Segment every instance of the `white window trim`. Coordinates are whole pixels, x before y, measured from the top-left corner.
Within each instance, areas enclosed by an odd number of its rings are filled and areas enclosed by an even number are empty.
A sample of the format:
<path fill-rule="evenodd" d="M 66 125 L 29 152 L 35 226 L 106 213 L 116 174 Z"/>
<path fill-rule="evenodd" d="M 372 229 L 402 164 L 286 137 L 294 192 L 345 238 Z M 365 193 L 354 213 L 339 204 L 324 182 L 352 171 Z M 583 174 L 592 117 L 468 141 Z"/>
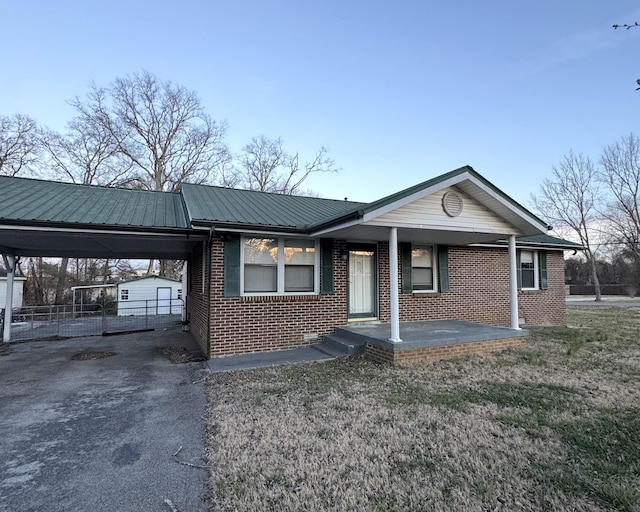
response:
<path fill-rule="evenodd" d="M 437 246 L 434 244 L 415 244 L 411 243 L 411 251 L 415 248 L 431 248 L 432 252 L 432 262 L 433 284 L 433 289 L 429 290 L 412 290 L 412 293 L 417 294 L 431 294 L 438 293 L 439 289 L 438 270 L 438 261 Z M 413 276 L 412 278 L 412 287 L 413 289 Z M 413 264 L 412 266 L 412 273 L 413 271 Z"/>
<path fill-rule="evenodd" d="M 540 290 L 539 275 L 540 272 L 539 267 L 539 255 L 537 250 L 527 249 L 520 249 L 520 267 L 518 270 L 521 274 L 521 290 L 525 291 L 536 290 Z M 533 260 L 534 266 L 533 270 L 534 272 L 534 287 L 525 287 L 522 283 L 522 252 L 528 252 L 532 253 Z"/>
<path fill-rule="evenodd" d="M 130 294 L 130 290 L 128 289 L 121 289 L 120 292 L 119 300 L 122 301 L 129 301 Z M 126 298 L 123 297 L 123 296 L 126 292 Z"/>
<path fill-rule="evenodd" d="M 314 290 L 307 292 L 285 292 L 285 276 L 284 243 L 285 240 L 301 240 L 305 238 L 301 237 L 281 237 L 277 236 L 256 234 L 257 235 L 245 235 L 241 236 L 240 264 L 240 296 L 300 296 L 305 295 L 310 296 L 315 295 L 319 295 L 320 291 L 320 245 L 318 239 L 314 239 L 315 256 L 314 259 Z M 277 279 L 277 292 L 245 292 L 244 278 L 245 252 L 244 253 L 245 240 L 252 238 L 267 238 L 276 239 L 278 244 Z"/>

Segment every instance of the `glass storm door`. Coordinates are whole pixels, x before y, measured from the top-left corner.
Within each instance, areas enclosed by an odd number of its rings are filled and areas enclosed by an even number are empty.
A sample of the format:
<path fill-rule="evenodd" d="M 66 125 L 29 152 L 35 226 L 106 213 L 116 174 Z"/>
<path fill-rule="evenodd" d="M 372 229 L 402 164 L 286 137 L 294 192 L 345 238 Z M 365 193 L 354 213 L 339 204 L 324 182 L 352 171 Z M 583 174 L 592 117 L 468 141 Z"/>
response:
<path fill-rule="evenodd" d="M 368 250 L 349 250 L 348 256 L 349 262 L 349 305 L 348 318 L 369 318 L 376 317 L 376 254 L 374 249 Z"/>

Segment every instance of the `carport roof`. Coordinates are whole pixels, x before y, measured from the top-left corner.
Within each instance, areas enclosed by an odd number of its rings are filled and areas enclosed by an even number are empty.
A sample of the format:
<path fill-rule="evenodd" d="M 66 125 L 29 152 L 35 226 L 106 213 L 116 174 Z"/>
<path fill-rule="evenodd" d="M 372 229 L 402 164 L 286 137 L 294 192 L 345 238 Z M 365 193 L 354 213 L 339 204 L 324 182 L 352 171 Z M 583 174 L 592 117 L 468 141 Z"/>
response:
<path fill-rule="evenodd" d="M 32 224 L 91 226 L 127 228 L 173 228 L 184 229 L 189 227 L 181 197 L 176 193 L 170 193 L 73 184 L 23 178 L 0 176 L 0 220 L 18 224 L 25 223 Z"/>
<path fill-rule="evenodd" d="M 0 176 L 0 253 L 24 256 L 157 259 L 185 259 L 197 243 L 206 236 L 191 229 L 180 194 L 64 183 L 22 178 Z"/>

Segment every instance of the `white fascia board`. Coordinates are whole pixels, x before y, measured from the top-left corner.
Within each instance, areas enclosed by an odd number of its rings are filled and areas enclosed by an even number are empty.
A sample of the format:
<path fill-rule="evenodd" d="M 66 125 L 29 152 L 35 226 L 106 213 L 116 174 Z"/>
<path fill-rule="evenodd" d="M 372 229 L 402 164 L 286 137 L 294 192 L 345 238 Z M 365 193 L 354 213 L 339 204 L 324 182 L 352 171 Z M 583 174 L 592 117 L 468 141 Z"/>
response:
<path fill-rule="evenodd" d="M 216 229 L 214 233 L 221 235 L 225 233 L 233 233 L 249 235 L 256 236 L 261 235 L 277 237 L 302 238 L 315 238 L 315 233 L 313 234 L 298 233 L 289 231 L 284 232 L 280 231 L 267 231 L 257 230 L 255 229 L 225 228 L 223 229 Z"/>
<path fill-rule="evenodd" d="M 165 237 L 169 236 L 179 238 L 183 238 L 194 233 L 177 233 L 169 231 L 148 231 L 97 229 L 85 228 L 66 228 L 48 227 L 36 226 L 14 225 L 0 225 L 0 230 L 27 231 L 39 232 L 37 231 L 50 232 L 73 233 L 82 233 L 116 235 L 156 236 L 161 237 Z M 169 229 L 180 229 L 187 230 L 190 228 L 166 228 Z"/>
<path fill-rule="evenodd" d="M 559 251 L 563 252 L 566 251 L 575 251 L 581 249 L 570 247 L 562 247 L 554 245 L 536 244 L 521 244 L 516 241 L 516 248 L 526 250 L 540 250 Z M 488 243 L 472 243 L 467 245 L 467 247 L 471 247 L 508 249 L 508 244 Z"/>
<path fill-rule="evenodd" d="M 510 201 L 506 200 L 503 196 L 497 193 L 492 189 L 471 175 L 466 178 L 477 187 L 497 201 L 499 202 L 513 213 L 520 217 L 544 233 L 548 232 L 548 225 L 540 223 L 517 207 Z"/>
<path fill-rule="evenodd" d="M 421 224 L 399 223 L 384 223 L 370 222 L 363 225 L 378 227 L 382 227 L 410 229 L 420 229 L 437 231 L 456 232 L 486 233 L 491 234 L 495 234 L 500 236 L 519 235 L 520 233 L 515 229 L 508 231 L 504 229 L 500 229 L 484 228 L 478 229 L 473 226 L 459 226 L 453 227 L 445 225 L 431 224 L 427 225 Z"/>

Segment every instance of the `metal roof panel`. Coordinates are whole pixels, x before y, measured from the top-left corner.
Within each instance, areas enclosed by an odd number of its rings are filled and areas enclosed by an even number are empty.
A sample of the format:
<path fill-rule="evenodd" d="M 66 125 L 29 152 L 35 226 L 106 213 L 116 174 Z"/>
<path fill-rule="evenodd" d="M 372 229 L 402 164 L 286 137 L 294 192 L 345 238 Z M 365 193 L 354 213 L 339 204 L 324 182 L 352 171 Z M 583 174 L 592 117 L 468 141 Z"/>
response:
<path fill-rule="evenodd" d="M 296 228 L 300 229 L 344 215 L 362 207 L 364 203 L 300 196 L 296 196 L 227 188 L 201 185 L 182 184 L 182 193 L 192 221 L 207 223 L 241 224 L 245 225 Z"/>
<path fill-rule="evenodd" d="M 0 176 L 0 220 L 4 221 L 76 224 L 81 225 L 120 226 L 154 228 L 189 228 L 189 223 L 185 214 L 180 194 L 172 193 L 93 186 L 12 177 Z"/>

